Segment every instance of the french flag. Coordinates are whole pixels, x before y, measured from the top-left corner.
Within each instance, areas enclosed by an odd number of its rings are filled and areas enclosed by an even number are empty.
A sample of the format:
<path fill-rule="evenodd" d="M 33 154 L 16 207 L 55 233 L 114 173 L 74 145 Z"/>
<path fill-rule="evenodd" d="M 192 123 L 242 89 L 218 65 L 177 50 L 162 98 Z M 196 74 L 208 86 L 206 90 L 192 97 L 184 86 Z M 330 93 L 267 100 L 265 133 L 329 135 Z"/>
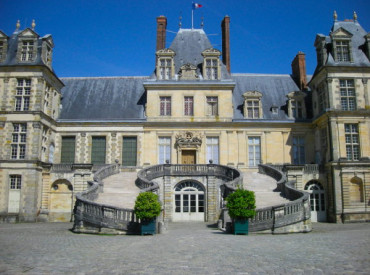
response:
<path fill-rule="evenodd" d="M 202 5 L 198 3 L 193 3 L 192 6 L 193 9 L 197 9 L 202 7 Z"/>

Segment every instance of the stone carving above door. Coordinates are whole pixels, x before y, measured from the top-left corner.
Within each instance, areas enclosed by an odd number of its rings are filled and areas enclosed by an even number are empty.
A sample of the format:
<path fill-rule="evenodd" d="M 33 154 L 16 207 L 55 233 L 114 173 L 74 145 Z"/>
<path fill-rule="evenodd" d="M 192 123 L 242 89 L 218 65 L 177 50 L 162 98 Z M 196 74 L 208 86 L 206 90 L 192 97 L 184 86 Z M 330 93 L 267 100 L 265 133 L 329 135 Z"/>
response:
<path fill-rule="evenodd" d="M 202 135 L 199 133 L 194 133 L 189 131 L 185 131 L 176 135 L 176 141 L 175 143 L 176 147 L 181 148 L 198 148 L 201 146 L 202 142 Z"/>

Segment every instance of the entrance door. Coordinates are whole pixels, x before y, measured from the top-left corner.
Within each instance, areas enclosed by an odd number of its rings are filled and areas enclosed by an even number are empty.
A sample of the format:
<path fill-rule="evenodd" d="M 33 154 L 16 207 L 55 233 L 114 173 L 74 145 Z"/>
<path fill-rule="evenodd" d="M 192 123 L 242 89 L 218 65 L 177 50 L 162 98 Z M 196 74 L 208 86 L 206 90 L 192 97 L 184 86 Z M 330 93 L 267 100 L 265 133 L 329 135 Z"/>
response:
<path fill-rule="evenodd" d="M 319 222 L 326 221 L 326 217 L 325 198 L 325 192 L 322 186 L 319 182 L 315 181 L 310 181 L 312 182 L 307 183 L 304 190 L 311 194 L 310 195 L 311 215 L 311 221 L 314 222 Z"/>
<path fill-rule="evenodd" d="M 10 175 L 10 180 L 8 204 L 8 212 L 11 213 L 19 213 L 20 207 L 21 184 L 21 175 Z"/>
<path fill-rule="evenodd" d="M 183 150 L 182 153 L 182 164 L 196 164 L 196 151 L 194 150 Z"/>
<path fill-rule="evenodd" d="M 198 183 L 194 181 L 186 181 L 178 184 L 175 188 L 175 192 L 174 198 L 175 204 L 173 216 L 173 221 L 204 221 L 205 215 L 204 216 L 205 208 L 204 188 Z"/>

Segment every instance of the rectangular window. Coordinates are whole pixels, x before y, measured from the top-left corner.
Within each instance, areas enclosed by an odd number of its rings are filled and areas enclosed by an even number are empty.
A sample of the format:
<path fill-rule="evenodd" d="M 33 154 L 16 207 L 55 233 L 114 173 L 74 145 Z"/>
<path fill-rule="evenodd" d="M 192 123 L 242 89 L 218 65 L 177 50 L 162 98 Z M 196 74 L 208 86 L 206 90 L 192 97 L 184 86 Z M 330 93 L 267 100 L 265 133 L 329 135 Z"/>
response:
<path fill-rule="evenodd" d="M 184 115 L 189 116 L 193 116 L 193 97 L 185 97 L 184 100 Z"/>
<path fill-rule="evenodd" d="M 61 163 L 67 163 L 71 164 L 75 162 L 75 137 L 73 136 L 65 136 L 63 137 L 62 138 L 61 157 Z"/>
<path fill-rule="evenodd" d="M 217 80 L 218 78 L 218 59 L 214 58 L 207 58 L 205 62 L 206 62 L 206 78 L 209 80 Z"/>
<path fill-rule="evenodd" d="M 28 111 L 30 106 L 31 83 L 31 79 L 17 79 L 17 84 L 15 102 L 15 111 Z"/>
<path fill-rule="evenodd" d="M 32 41 L 23 41 L 22 48 L 21 57 L 21 61 L 32 61 L 34 56 L 33 57 L 34 47 L 34 42 Z"/>
<path fill-rule="evenodd" d="M 360 145 L 359 140 L 358 125 L 356 124 L 345 124 L 345 132 L 346 152 L 347 160 L 359 160 L 360 156 Z"/>
<path fill-rule="evenodd" d="M 160 62 L 160 79 L 165 80 L 171 79 L 172 73 L 172 59 L 170 58 L 161 58 L 159 62 Z"/>
<path fill-rule="evenodd" d="M 158 158 L 159 164 L 165 164 L 167 160 L 171 163 L 171 138 L 169 137 L 159 137 L 159 160 Z"/>
<path fill-rule="evenodd" d="M 213 97 L 207 97 L 207 115 L 212 116 L 217 116 L 218 114 L 218 97 L 217 97 L 211 96 Z"/>
<path fill-rule="evenodd" d="M 171 116 L 171 97 L 160 97 L 160 115 L 163 116 Z"/>
<path fill-rule="evenodd" d="M 259 163 L 260 165 L 261 159 L 261 146 L 260 137 L 248 137 L 248 150 L 249 162 L 249 166 L 252 167 L 258 166 Z"/>
<path fill-rule="evenodd" d="M 291 102 L 292 117 L 297 118 L 303 118 L 302 103 L 300 100 L 296 100 L 292 99 Z"/>
<path fill-rule="evenodd" d="M 137 137 L 123 137 L 122 159 L 122 165 L 125 166 L 136 166 L 137 164 Z"/>
<path fill-rule="evenodd" d="M 354 80 L 340 80 L 340 84 L 341 102 L 341 106 L 342 110 L 350 110 L 348 111 L 356 110 L 356 97 L 355 93 Z"/>
<path fill-rule="evenodd" d="M 214 164 L 219 164 L 219 138 L 217 137 L 208 137 L 206 138 L 207 154 L 207 161 L 208 163 L 211 159 L 212 160 Z"/>
<path fill-rule="evenodd" d="M 10 175 L 10 189 L 14 190 L 18 190 L 21 189 L 21 175 Z"/>
<path fill-rule="evenodd" d="M 94 136 L 96 137 L 92 137 L 92 144 L 91 159 L 91 163 L 94 164 L 105 164 L 106 158 L 106 137 L 98 136 Z"/>
<path fill-rule="evenodd" d="M 3 58 L 4 43 L 2 42 L 0 42 L 0 62 Z"/>
<path fill-rule="evenodd" d="M 258 100 L 247 100 L 247 117 L 250 118 L 255 119 L 260 117 L 260 111 L 259 113 L 260 105 L 260 101 Z"/>
<path fill-rule="evenodd" d="M 27 129 L 27 124 L 25 123 L 14 123 L 13 126 L 12 140 L 11 149 L 11 158 L 14 159 L 25 159 L 26 149 Z"/>
<path fill-rule="evenodd" d="M 325 90 L 324 85 L 320 85 L 318 89 L 318 101 L 319 111 L 320 113 L 325 111 L 327 107 L 327 99 Z"/>
<path fill-rule="evenodd" d="M 296 136 L 294 137 L 293 138 L 293 164 L 299 164 L 297 165 L 304 164 L 305 164 L 305 140 L 303 136 Z"/>
<path fill-rule="evenodd" d="M 336 47 L 337 61 L 340 62 L 345 62 L 350 61 L 349 54 L 349 41 L 336 41 Z"/>

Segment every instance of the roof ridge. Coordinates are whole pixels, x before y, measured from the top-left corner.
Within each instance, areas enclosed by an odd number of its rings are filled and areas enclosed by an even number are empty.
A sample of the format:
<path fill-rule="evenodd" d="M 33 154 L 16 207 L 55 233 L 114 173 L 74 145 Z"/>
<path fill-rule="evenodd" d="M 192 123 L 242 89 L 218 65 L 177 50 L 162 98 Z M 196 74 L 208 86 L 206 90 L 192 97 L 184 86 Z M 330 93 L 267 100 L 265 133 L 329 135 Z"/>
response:
<path fill-rule="evenodd" d="M 95 77 L 60 77 L 60 79 L 142 79 L 149 78 L 149 76 L 105 76 L 107 77 L 101 76 L 97 76 Z"/>
<path fill-rule="evenodd" d="M 291 75 L 289 74 L 270 74 L 254 73 L 232 73 L 231 76 L 282 76 L 291 77 Z"/>

